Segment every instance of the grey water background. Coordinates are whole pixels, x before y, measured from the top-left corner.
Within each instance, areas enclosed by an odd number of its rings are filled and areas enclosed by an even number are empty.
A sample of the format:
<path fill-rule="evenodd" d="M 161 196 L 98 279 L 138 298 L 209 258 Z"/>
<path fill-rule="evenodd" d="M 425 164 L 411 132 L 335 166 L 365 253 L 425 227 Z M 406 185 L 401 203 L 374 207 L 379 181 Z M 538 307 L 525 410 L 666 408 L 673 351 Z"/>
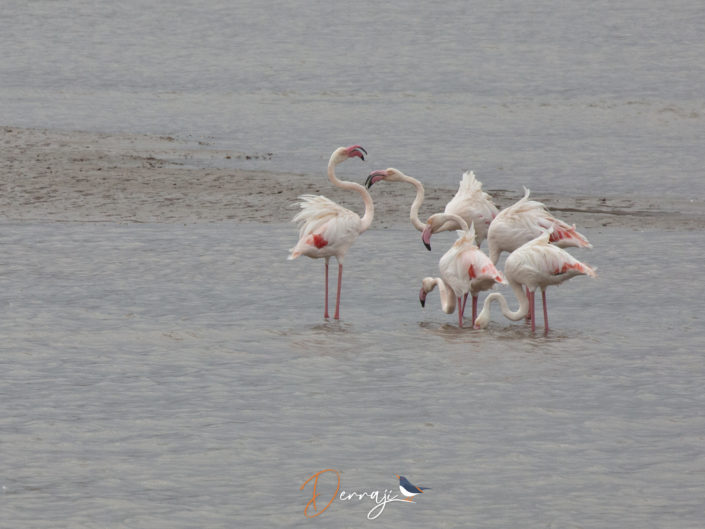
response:
<path fill-rule="evenodd" d="M 289 225 L 177 224 L 2 224 L 0 387 L 2 391 L 0 501 L 3 527 L 306 527 L 317 524 L 302 515 L 313 491 L 298 489 L 310 475 L 330 467 L 341 471 L 342 491 L 397 490 L 395 473 L 432 488 L 414 505 L 391 503 L 375 523 L 416 527 L 698 527 L 702 524 L 705 459 L 704 335 L 701 293 L 690 281 L 656 280 L 669 267 L 685 278 L 697 276 L 701 263 L 688 257 L 692 246 L 702 245 L 702 234 L 611 229 L 591 234 L 596 250 L 579 253 L 601 273 L 597 279 L 577 278 L 549 292 L 551 332 L 532 334 L 526 324 L 507 322 L 496 312 L 488 331 L 458 330 L 454 315 L 442 314 L 435 294 L 423 310 L 417 301 L 421 277 L 434 272 L 440 251 L 426 252 L 412 227 L 372 231 L 361 237 L 347 259 L 341 322 L 322 320 L 323 262 L 283 259 L 294 236 Z M 326 526 L 357 527 L 364 525 L 372 502 L 336 502 L 315 521 Z M 330 495 L 332 483 L 322 478 L 320 493 Z M 439 235 L 436 247 L 453 239 Z"/>
<path fill-rule="evenodd" d="M 231 166 L 290 172 L 317 172 L 336 146 L 358 143 L 368 148 L 374 168 L 397 167 L 428 182 L 454 186 L 463 169 L 472 168 L 487 187 L 519 190 L 526 184 L 536 192 L 644 196 L 705 194 L 701 151 L 705 140 L 705 38 L 705 8 L 700 0 L 641 0 L 580 2 L 451 0 L 442 4 L 398 1 L 344 3 L 323 1 L 124 1 L 118 2 L 4 0 L 0 36 L 0 105 L 4 125 L 166 134 L 208 142 L 214 146 L 265 158 L 231 159 Z"/>
<path fill-rule="evenodd" d="M 586 232 L 596 248 L 573 253 L 598 268 L 599 279 L 577 278 L 549 293 L 552 330 L 547 337 L 502 319 L 496 308 L 488 331 L 459 330 L 433 296 L 423 311 L 416 298 L 421 277 L 433 274 L 450 234 L 440 235 L 433 253 L 425 252 L 411 227 L 369 231 L 356 242 L 347 259 L 341 323 L 322 320 L 322 262 L 284 260 L 297 235 L 293 226 L 226 223 L 200 224 L 5 223 L 0 224 L 0 527 L 289 527 L 365 525 L 370 503 L 336 502 L 315 521 L 302 516 L 312 489 L 298 490 L 309 476 L 328 467 L 341 470 L 343 490 L 396 490 L 396 473 L 433 489 L 414 505 L 390 504 L 376 523 L 442 527 L 701 527 L 705 514 L 704 338 L 701 287 L 702 233 L 608 228 Z M 487 187 L 608 196 L 703 197 L 705 10 L 701 2 L 446 2 L 436 5 L 399 2 L 140 2 L 99 3 L 74 1 L 2 2 L 0 102 L 3 125 L 168 134 L 246 153 L 272 153 L 271 158 L 222 160 L 223 166 L 322 174 L 332 148 L 358 142 L 371 151 L 366 169 L 395 166 L 435 184 L 455 185 L 463 168 L 473 168 Z"/>

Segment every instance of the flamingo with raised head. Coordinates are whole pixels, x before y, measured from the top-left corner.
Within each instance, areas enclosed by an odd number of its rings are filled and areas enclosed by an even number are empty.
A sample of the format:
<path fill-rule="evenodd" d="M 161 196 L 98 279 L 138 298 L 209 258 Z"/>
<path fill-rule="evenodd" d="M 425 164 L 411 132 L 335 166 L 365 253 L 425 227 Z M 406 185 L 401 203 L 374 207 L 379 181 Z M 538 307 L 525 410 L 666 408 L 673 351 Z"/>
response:
<path fill-rule="evenodd" d="M 512 252 L 527 242 L 533 240 L 547 230 L 551 230 L 549 241 L 560 248 L 571 247 L 580 247 L 593 248 L 586 237 L 576 231 L 575 225 L 570 225 L 550 214 L 543 203 L 529 199 L 530 190 L 524 187 L 525 195 L 514 204 L 500 211 L 490 225 L 487 234 L 489 256 L 493 263 L 497 264 L 503 251 Z"/>
<path fill-rule="evenodd" d="M 463 325 L 464 312 L 468 294 L 472 296 L 473 313 L 472 318 L 474 323 L 477 307 L 477 298 L 480 292 L 491 289 L 495 283 L 505 283 L 504 278 L 487 256 L 478 248 L 475 242 L 474 225 L 468 226 L 464 219 L 455 214 L 441 213 L 430 216 L 428 220 L 422 236 L 433 230 L 435 226 L 441 226 L 450 222 L 455 222 L 462 228 L 458 232 L 458 238 L 451 248 L 442 256 L 439 262 L 439 267 L 441 278 L 451 289 L 457 299 L 459 327 Z"/>
<path fill-rule="evenodd" d="M 482 191 L 482 183 L 476 179 L 473 171 L 464 171 L 458 190 L 454 196 L 446 205 L 444 213 L 458 215 L 469 225 L 474 224 L 478 248 L 486 237 L 488 228 L 498 211 L 491 198 L 488 194 Z M 394 168 L 383 170 L 373 171 L 368 177 L 365 184 L 369 190 L 374 183 L 383 180 L 393 182 L 406 182 L 414 186 L 416 190 L 416 196 L 410 208 L 410 220 L 413 226 L 419 231 L 424 231 L 425 225 L 418 217 L 419 210 L 424 198 L 424 188 L 420 181 Z M 438 227 L 437 231 L 445 231 L 463 229 L 454 219 L 450 218 L 445 225 Z"/>
<path fill-rule="evenodd" d="M 371 196 L 365 187 L 354 182 L 338 180 L 335 173 L 335 166 L 350 158 L 357 157 L 363 160 L 368 151 L 358 145 L 347 147 L 339 147 L 331 154 L 327 171 L 329 180 L 337 187 L 358 192 L 363 199 L 365 210 L 363 217 L 323 196 L 303 195 L 299 197 L 301 210 L 291 221 L 299 224 L 299 240 L 287 259 L 294 259 L 300 255 L 305 255 L 312 258 L 325 258 L 325 299 L 324 318 L 329 318 L 328 305 L 328 283 L 329 261 L 331 257 L 335 257 L 338 263 L 338 275 L 336 305 L 334 319 L 340 319 L 340 304 L 344 256 L 358 236 L 369 228 L 374 216 L 374 204 Z"/>
<path fill-rule="evenodd" d="M 493 301 L 498 301 L 504 316 L 513 321 L 519 320 L 529 315 L 531 322 L 531 329 L 535 332 L 535 322 L 534 299 L 536 288 L 542 291 L 544 324 L 545 332 L 549 331 L 546 296 L 546 287 L 553 285 L 559 285 L 571 278 L 580 275 L 596 277 L 595 269 L 577 260 L 566 251 L 550 243 L 551 234 L 549 230 L 516 249 L 505 260 L 504 274 L 519 302 L 519 308 L 515 311 L 511 311 L 504 296 L 499 293 L 492 293 L 485 300 L 481 311 L 475 320 L 474 327 L 478 329 L 486 327 L 490 319 L 490 308 Z"/>

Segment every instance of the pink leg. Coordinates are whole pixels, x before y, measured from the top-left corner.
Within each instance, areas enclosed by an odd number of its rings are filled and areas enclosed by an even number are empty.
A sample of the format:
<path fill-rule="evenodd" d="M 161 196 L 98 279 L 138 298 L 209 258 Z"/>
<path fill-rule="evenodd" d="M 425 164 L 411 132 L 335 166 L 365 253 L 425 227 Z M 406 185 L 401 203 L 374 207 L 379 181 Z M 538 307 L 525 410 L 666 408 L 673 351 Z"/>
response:
<path fill-rule="evenodd" d="M 468 297 L 468 293 L 466 293 L 463 298 L 463 300 L 461 310 L 462 314 L 464 315 L 464 313 L 466 305 L 467 297 Z"/>
<path fill-rule="evenodd" d="M 460 297 L 459 296 L 457 301 L 459 310 L 458 311 L 459 327 L 463 327 L 463 312 L 462 307 L 463 309 L 462 298 Z"/>
<path fill-rule="evenodd" d="M 545 289 L 542 289 L 543 311 L 545 329 L 545 333 L 548 333 L 549 329 L 548 323 L 547 308 L 546 293 Z"/>
<path fill-rule="evenodd" d="M 478 298 L 477 296 L 472 296 L 472 321 L 473 327 L 475 322 L 477 316 L 477 312 Z"/>
<path fill-rule="evenodd" d="M 531 324 L 531 328 L 532 332 L 535 332 L 535 307 L 534 300 L 535 292 L 531 292 L 530 295 L 530 308 Z"/>
<path fill-rule="evenodd" d="M 327 258 L 325 261 L 325 287 L 324 318 L 327 319 L 329 318 L 328 303 L 328 279 L 329 265 L 329 261 Z"/>
<path fill-rule="evenodd" d="M 336 304 L 336 308 L 335 312 L 334 319 L 339 319 L 340 300 L 341 294 L 342 278 L 343 266 L 339 262 L 338 278 L 337 291 Z"/>
<path fill-rule="evenodd" d="M 530 303 L 532 303 L 532 297 L 528 287 L 525 287 L 525 291 Z M 526 320 L 527 322 L 531 320 L 532 316 L 531 305 L 530 308 L 528 312 L 527 311 Z"/>

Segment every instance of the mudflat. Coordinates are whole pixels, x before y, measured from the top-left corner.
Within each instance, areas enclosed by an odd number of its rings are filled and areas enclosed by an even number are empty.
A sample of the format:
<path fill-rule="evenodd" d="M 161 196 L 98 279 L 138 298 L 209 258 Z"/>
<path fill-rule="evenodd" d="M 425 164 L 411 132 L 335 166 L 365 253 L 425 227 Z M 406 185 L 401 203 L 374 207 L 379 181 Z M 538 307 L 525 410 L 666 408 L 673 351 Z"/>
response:
<path fill-rule="evenodd" d="M 295 174 L 222 168 L 226 161 L 241 157 L 276 156 L 276 153 L 251 154 L 213 149 L 206 141 L 186 141 L 167 136 L 26 129 L 6 126 L 0 128 L 0 217 L 8 221 L 105 222 L 211 222 L 231 220 L 241 222 L 280 223 L 289 221 L 298 210 L 295 204 L 300 194 L 322 194 L 362 214 L 363 207 L 359 196 L 336 188 L 327 181 L 325 167 L 314 174 Z M 698 230 L 705 228 L 705 201 L 693 198 L 585 196 L 532 193 L 532 198 L 543 202 L 558 217 L 583 229 L 605 226 L 626 227 L 637 229 Z M 371 189 L 376 211 L 373 229 L 408 224 L 408 210 L 416 192 L 411 186 L 381 182 Z M 421 218 L 442 210 L 457 189 L 440 187 L 424 182 L 426 195 L 420 214 Z M 501 210 L 523 196 L 521 185 L 512 190 L 491 188 L 492 175 L 476 174 Z M 359 181 L 363 183 L 368 172 L 375 168 L 361 167 Z"/>

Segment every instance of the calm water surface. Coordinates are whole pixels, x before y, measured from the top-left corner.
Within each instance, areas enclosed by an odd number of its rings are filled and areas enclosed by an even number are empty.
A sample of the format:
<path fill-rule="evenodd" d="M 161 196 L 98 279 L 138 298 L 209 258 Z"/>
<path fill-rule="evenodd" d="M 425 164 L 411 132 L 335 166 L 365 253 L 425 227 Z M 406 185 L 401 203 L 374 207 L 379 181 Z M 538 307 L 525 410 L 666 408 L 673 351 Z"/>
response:
<path fill-rule="evenodd" d="M 668 280 L 661 271 L 670 267 L 681 278 L 696 277 L 701 264 L 690 258 L 691 247 L 703 244 L 701 233 L 607 231 L 589 233 L 596 249 L 574 253 L 598 268 L 598 279 L 576 278 L 549 293 L 552 332 L 532 334 L 525 324 L 508 322 L 496 310 L 488 330 L 457 329 L 454 316 L 441 313 L 436 295 L 421 309 L 417 297 L 421 277 L 435 273 L 443 245 L 451 244 L 451 234 L 440 235 L 433 253 L 426 252 L 412 228 L 374 230 L 361 237 L 347 257 L 341 322 L 322 320 L 322 261 L 284 259 L 296 236 L 294 227 L 224 223 L 194 225 L 4 224 L 1 230 L 0 288 L 3 317 L 0 321 L 0 439 L 0 513 L 6 527 L 310 527 L 302 512 L 312 491 L 298 489 L 309 476 L 328 467 L 340 470 L 343 490 L 396 490 L 396 473 L 433 488 L 415 504 L 389 503 L 377 523 L 425 527 L 696 527 L 702 522 L 705 465 L 704 326 L 701 295 L 689 281 Z M 316 521 L 341 527 L 364 526 L 371 503 L 335 501 Z"/>

